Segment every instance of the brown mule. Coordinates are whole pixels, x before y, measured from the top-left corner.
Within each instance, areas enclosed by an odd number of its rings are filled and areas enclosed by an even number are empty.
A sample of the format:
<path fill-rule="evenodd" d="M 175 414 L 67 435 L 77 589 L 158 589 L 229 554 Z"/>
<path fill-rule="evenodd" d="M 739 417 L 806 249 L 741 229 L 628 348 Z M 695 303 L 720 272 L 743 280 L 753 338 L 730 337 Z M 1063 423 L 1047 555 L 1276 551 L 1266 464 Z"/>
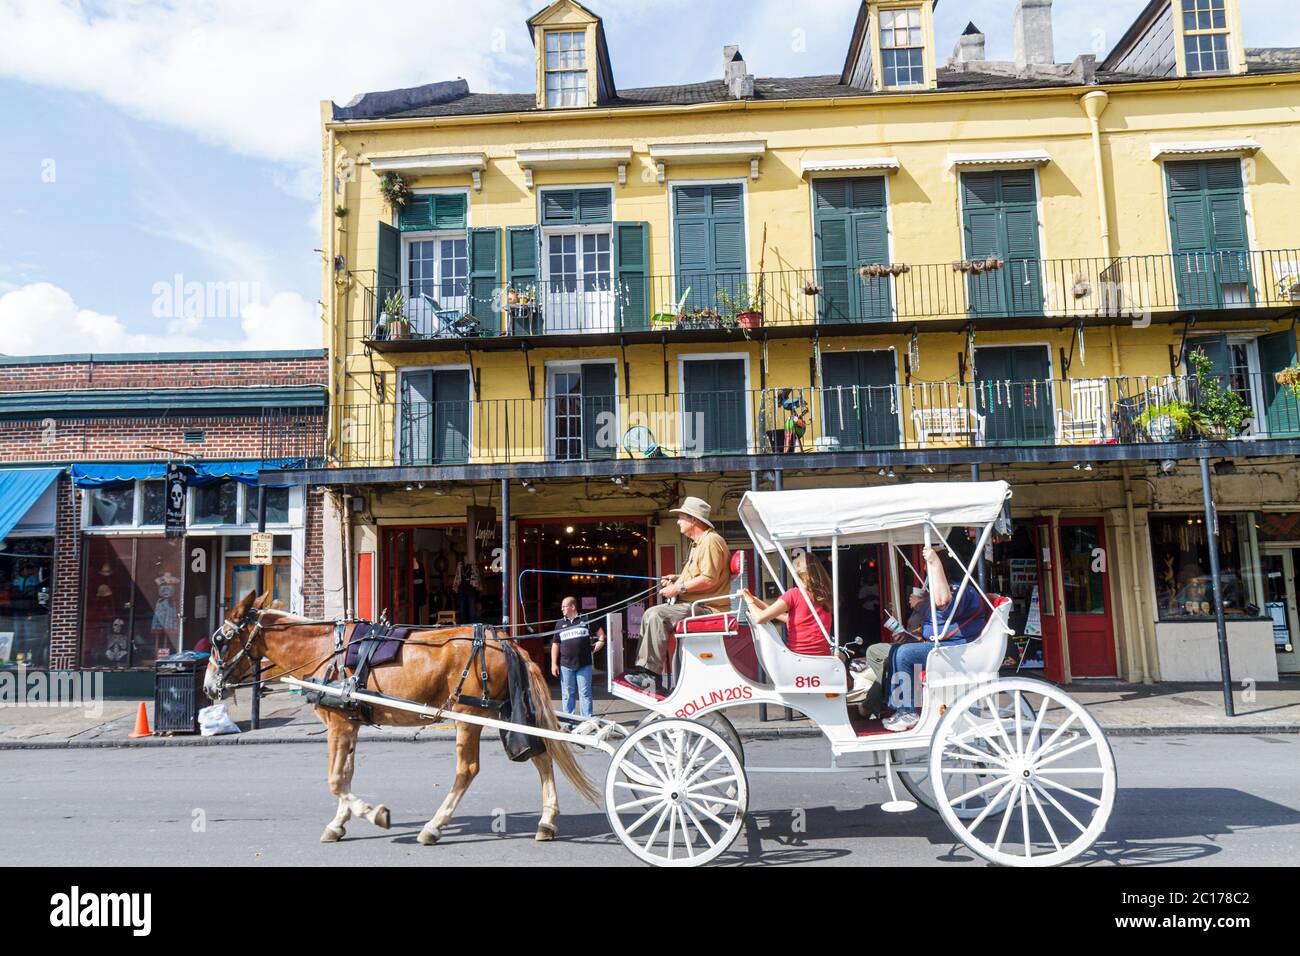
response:
<path fill-rule="evenodd" d="M 204 686 L 210 698 L 223 698 L 231 685 L 250 681 L 253 660 L 266 658 L 272 665 L 263 680 L 289 675 L 306 680 L 323 678 L 334 655 L 334 624 L 309 622 L 279 610 L 267 608 L 270 595 L 249 593 L 235 605 L 215 638 Z M 411 631 L 398 663 L 376 666 L 370 673 L 367 690 L 441 708 L 454 692 L 471 654 L 473 630 L 470 626 Z M 367 803 L 351 791 L 355 748 L 362 719 L 344 711 L 316 706 L 316 715 L 327 728 L 329 788 L 338 801 L 337 812 L 322 834 L 321 842 L 336 842 L 345 836 L 345 825 L 354 814 L 386 829 L 391 823 L 387 807 Z M 554 839 L 559 809 L 553 761 L 583 796 L 596 803 L 600 794 L 576 761 L 572 748 L 565 742 L 545 739 L 546 751 L 532 759 L 541 779 L 543 809 L 535 839 L 543 841 Z M 417 839 L 424 845 L 436 844 L 478 771 L 481 725 L 458 723 L 456 743 L 457 768 L 452 787 L 434 817 L 422 829 Z M 470 670 L 461 693 L 502 700 L 508 693 L 506 662 L 498 641 L 488 640 L 485 651 L 488 674 L 487 688 L 482 688 L 478 662 Z M 533 708 L 544 728 L 559 730 L 543 675 L 535 663 L 525 655 Z M 377 706 L 373 710 L 372 723 L 391 726 L 415 726 L 429 723 L 422 715 Z M 455 703 L 446 710 L 488 717 L 500 716 L 495 712 Z"/>

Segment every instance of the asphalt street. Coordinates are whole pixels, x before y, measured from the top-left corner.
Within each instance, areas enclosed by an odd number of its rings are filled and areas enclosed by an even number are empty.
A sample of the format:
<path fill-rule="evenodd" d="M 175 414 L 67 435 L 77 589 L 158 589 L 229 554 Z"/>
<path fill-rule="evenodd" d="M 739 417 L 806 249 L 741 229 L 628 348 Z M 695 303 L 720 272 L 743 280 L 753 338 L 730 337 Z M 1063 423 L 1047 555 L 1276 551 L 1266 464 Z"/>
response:
<path fill-rule="evenodd" d="M 532 839 L 541 806 L 538 779 L 531 765 L 509 763 L 495 740 L 485 738 L 482 770 L 439 846 L 420 846 L 415 836 L 446 793 L 455 763 L 450 742 L 362 742 L 354 788 L 364 799 L 390 807 L 393 825 L 388 832 L 354 819 L 343 842 L 324 846 L 317 841 L 336 804 L 325 785 L 325 747 L 299 744 L 222 747 L 16 751 L 4 752 L 0 804 L 6 807 L 6 863 L 21 865 L 183 865 L 198 860 L 211 865 L 360 865 L 607 866 L 640 865 L 613 837 L 602 809 L 581 801 L 562 779 L 560 833 L 554 844 Z M 1292 865 L 1300 855 L 1300 735 L 1207 735 L 1112 738 L 1120 788 L 1108 831 L 1079 862 L 1086 865 Z M 865 782 L 855 775 L 755 774 L 750 778 L 750 810 L 745 829 L 719 864 L 780 865 L 985 865 L 953 840 L 939 816 L 922 808 L 908 814 L 886 814 L 878 806 L 889 797 L 883 783 Z M 749 741 L 746 760 L 753 765 L 825 765 L 828 752 L 820 740 Z M 603 781 L 607 757 L 587 751 L 581 761 L 596 781 Z"/>

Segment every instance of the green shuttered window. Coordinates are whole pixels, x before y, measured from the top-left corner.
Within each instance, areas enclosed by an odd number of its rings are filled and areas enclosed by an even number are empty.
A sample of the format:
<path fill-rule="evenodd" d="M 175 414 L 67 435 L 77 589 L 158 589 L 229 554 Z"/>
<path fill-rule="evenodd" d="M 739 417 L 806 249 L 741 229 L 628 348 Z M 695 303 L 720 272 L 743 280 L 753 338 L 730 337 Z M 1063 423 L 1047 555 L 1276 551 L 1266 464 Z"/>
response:
<path fill-rule="evenodd" d="M 725 289 L 734 297 L 746 281 L 746 236 L 743 187 L 739 183 L 673 187 L 674 247 L 677 278 L 677 294 L 680 298 L 690 289 L 686 309 L 718 308 L 718 289 Z"/>
<path fill-rule="evenodd" d="M 824 290 L 819 298 L 820 322 L 835 323 L 888 320 L 892 314 L 891 284 L 888 277 L 860 276 L 857 269 L 863 265 L 889 263 L 886 187 L 884 177 L 856 177 L 852 178 L 815 180 L 813 184 L 815 238 L 819 286 Z"/>
<path fill-rule="evenodd" d="M 1220 308 L 1231 305 L 1254 304 L 1254 292 L 1247 235 L 1241 162 L 1236 159 L 1188 162 L 1169 162 L 1165 166 L 1169 197 L 1170 232 L 1176 285 L 1180 308 Z"/>
<path fill-rule="evenodd" d="M 403 232 L 414 231 L 465 229 L 467 219 L 467 197 L 464 193 L 450 194 L 415 195 L 398 213 L 398 229 Z"/>
<path fill-rule="evenodd" d="M 683 455 L 744 454 L 748 443 L 747 413 L 748 397 L 745 388 L 745 364 L 743 360 L 687 360 L 682 362 L 682 375 L 684 383 L 682 437 Z"/>
<path fill-rule="evenodd" d="M 605 188 L 591 189 L 547 189 L 542 191 L 541 199 L 542 225 L 568 225 L 608 223 L 612 221 L 612 190 Z"/>
<path fill-rule="evenodd" d="M 466 463 L 469 458 L 469 423 L 470 419 L 469 372 L 463 369 L 410 371 L 402 374 L 400 392 L 400 465 Z"/>
<path fill-rule="evenodd" d="M 962 173 L 961 184 L 965 253 L 967 260 L 1001 259 L 1002 268 L 967 276 L 969 308 L 974 315 L 1035 315 L 1043 312 L 1043 288 L 1038 216 L 1036 175 L 1033 170 Z"/>
<path fill-rule="evenodd" d="M 822 408 L 824 433 L 837 441 L 839 450 L 860 450 L 868 448 L 897 447 L 899 440 L 899 422 L 896 386 L 896 358 L 893 350 L 872 350 L 822 353 Z"/>

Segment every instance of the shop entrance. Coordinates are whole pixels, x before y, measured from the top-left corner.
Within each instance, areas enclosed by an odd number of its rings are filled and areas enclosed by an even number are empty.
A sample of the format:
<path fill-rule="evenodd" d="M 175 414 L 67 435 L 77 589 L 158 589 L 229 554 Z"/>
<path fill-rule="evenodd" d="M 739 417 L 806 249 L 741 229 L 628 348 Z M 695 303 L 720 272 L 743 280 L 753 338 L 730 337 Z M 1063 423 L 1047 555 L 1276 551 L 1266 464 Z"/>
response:
<path fill-rule="evenodd" d="M 1059 551 L 1061 566 L 1061 597 L 1068 639 L 1071 678 L 1115 677 L 1117 673 L 1108 573 L 1108 554 L 1103 520 L 1099 518 L 1062 518 L 1059 523 Z"/>
<path fill-rule="evenodd" d="M 559 617 L 561 600 L 570 594 L 577 599 L 580 612 L 586 613 L 623 601 L 651 586 L 654 573 L 651 531 L 647 519 L 629 517 L 601 519 L 552 519 L 519 521 L 518 568 L 549 572 L 524 575 L 519 600 L 525 620 L 533 624 L 532 631 L 546 631 L 549 626 L 536 624 Z M 653 594 L 622 610 L 624 638 L 633 639 L 639 631 L 641 612 L 653 602 Z"/>
<path fill-rule="evenodd" d="M 502 609 L 501 570 L 490 541 L 477 548 L 471 561 L 466 524 L 434 526 L 383 527 L 380 539 L 380 582 L 378 608 L 392 623 L 424 625 L 500 622 Z"/>
<path fill-rule="evenodd" d="M 1264 547 L 1261 556 L 1265 609 L 1273 624 L 1273 634 L 1279 673 L 1300 673 L 1300 662 L 1296 650 L 1297 638 L 1300 634 L 1300 615 L 1297 611 L 1297 596 L 1296 573 L 1300 566 L 1300 548 L 1288 547 Z"/>

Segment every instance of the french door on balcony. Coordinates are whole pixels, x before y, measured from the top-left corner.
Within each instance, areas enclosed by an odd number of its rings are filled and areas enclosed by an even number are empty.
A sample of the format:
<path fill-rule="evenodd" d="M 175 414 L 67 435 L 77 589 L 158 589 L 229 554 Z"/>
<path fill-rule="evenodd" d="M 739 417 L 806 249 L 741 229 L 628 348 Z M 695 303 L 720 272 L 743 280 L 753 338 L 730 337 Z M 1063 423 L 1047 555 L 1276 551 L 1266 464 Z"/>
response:
<path fill-rule="evenodd" d="M 447 325 L 467 312 L 469 272 L 468 239 L 464 232 L 426 238 L 405 237 L 404 286 L 407 296 L 407 314 L 413 334 L 418 337 L 441 336 L 452 334 Z"/>
<path fill-rule="evenodd" d="M 544 232 L 543 279 L 543 311 L 547 334 L 614 332 L 614 288 L 612 264 L 612 238 L 609 225 L 593 228 L 558 231 L 549 229 Z"/>
<path fill-rule="evenodd" d="M 465 369 L 415 370 L 402 372 L 399 387 L 400 397 L 397 413 L 399 421 L 399 464 L 406 465 L 467 463 L 470 452 L 470 420 L 469 371 Z"/>
<path fill-rule="evenodd" d="M 1214 374 L 1222 387 L 1235 393 L 1246 403 L 1250 416 L 1244 432 L 1257 437 L 1290 437 L 1300 434 L 1300 406 L 1295 395 L 1288 387 L 1278 384 L 1275 378 L 1276 373 L 1296 363 L 1296 337 L 1293 331 L 1288 330 L 1254 338 L 1219 335 L 1199 336 L 1191 339 L 1187 348 L 1203 351 L 1211 362 Z"/>
<path fill-rule="evenodd" d="M 746 367 L 743 359 L 698 356 L 682 359 L 682 412 L 681 435 L 682 455 L 744 454 L 749 447 L 748 396 L 746 389 Z"/>
<path fill-rule="evenodd" d="M 967 272 L 968 309 L 974 316 L 1041 315 L 1044 305 L 1037 200 L 1037 176 L 1033 169 L 996 172 L 969 172 L 961 175 L 962 209 L 966 260 L 980 270 Z"/>
<path fill-rule="evenodd" d="M 550 402 L 550 413 L 548 425 L 552 459 L 558 461 L 610 459 L 616 456 L 620 435 L 617 426 L 617 406 L 615 382 L 615 365 L 611 362 L 596 362 L 577 365 L 554 366 L 548 369 Z"/>
<path fill-rule="evenodd" d="M 1050 353 L 1048 346 L 977 347 L 975 357 L 976 411 L 984 420 L 984 442 L 991 445 L 1050 444 L 1055 441 L 1055 408 L 1051 385 Z"/>
<path fill-rule="evenodd" d="M 822 353 L 822 432 L 825 437 L 833 439 L 837 450 L 856 450 L 897 447 L 899 442 L 899 414 L 896 381 L 896 356 L 892 349 Z"/>
<path fill-rule="evenodd" d="M 1168 192 L 1170 231 L 1178 304 L 1183 309 L 1246 306 L 1253 304 L 1255 296 L 1247 234 L 1241 161 L 1235 159 L 1165 163 Z"/>
<path fill-rule="evenodd" d="M 892 314 L 890 277 L 859 274 L 860 266 L 886 264 L 890 258 L 888 243 L 886 187 L 884 177 L 855 177 L 851 178 L 816 180 L 813 184 L 815 235 L 818 283 L 823 288 L 819 298 L 819 322 L 842 323 L 888 320 Z"/>

